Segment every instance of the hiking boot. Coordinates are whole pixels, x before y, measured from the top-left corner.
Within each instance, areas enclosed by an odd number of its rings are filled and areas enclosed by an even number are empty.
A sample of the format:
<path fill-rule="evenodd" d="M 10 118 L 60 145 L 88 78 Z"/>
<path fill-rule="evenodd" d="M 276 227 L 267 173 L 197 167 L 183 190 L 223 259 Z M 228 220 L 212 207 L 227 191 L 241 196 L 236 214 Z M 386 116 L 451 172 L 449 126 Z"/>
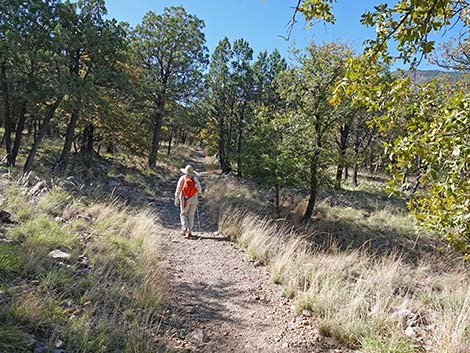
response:
<path fill-rule="evenodd" d="M 182 230 L 181 234 L 183 237 L 187 237 L 188 232 L 186 231 L 188 230 Z"/>

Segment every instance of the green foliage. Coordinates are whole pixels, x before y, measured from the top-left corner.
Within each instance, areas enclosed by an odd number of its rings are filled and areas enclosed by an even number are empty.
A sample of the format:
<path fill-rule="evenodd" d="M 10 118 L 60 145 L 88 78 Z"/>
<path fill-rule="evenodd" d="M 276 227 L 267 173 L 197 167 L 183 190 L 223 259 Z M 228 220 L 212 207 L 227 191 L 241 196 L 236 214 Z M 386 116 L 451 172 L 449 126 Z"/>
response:
<path fill-rule="evenodd" d="M 380 74 L 381 67 L 372 65 L 366 66 L 362 58 L 350 61 L 347 76 L 338 87 L 335 99 L 345 94 L 353 97 L 353 100 L 379 113 L 374 114 L 370 123 L 376 125 L 384 138 L 388 158 L 393 179 L 393 186 L 396 191 L 411 191 L 408 196 L 410 209 L 414 212 L 423 227 L 429 228 L 447 240 L 465 254 L 469 254 L 470 222 L 468 216 L 469 194 L 470 186 L 468 175 L 468 157 L 470 153 L 468 148 L 469 126 L 468 108 L 470 99 L 465 90 L 466 82 L 451 84 L 437 80 L 421 85 L 413 85 L 409 79 L 392 79 Z M 407 178 L 410 174 L 414 174 L 414 181 L 408 183 Z"/>
<path fill-rule="evenodd" d="M 53 250 L 59 247 L 72 247 L 75 242 L 75 236 L 66 232 L 68 231 L 56 222 L 45 216 L 40 215 L 28 221 L 13 228 L 10 233 L 13 238 L 24 242 L 32 247 L 39 245 L 47 250 Z"/>
<path fill-rule="evenodd" d="M 470 23 L 467 3 L 450 0 L 437 2 L 430 0 L 415 0 L 411 1 L 401 0 L 393 3 L 385 2 L 374 7 L 372 11 L 366 10 L 361 17 L 361 22 L 365 25 L 376 29 L 376 37 L 368 41 L 368 50 L 371 55 L 381 55 L 388 61 L 395 57 L 414 64 L 420 63 L 423 55 L 431 53 L 434 49 L 435 42 L 428 37 L 434 32 L 445 32 L 454 26 L 456 22 L 462 22 L 464 30 L 461 38 L 468 39 L 468 27 Z M 301 12 L 309 22 L 315 19 L 320 19 L 331 24 L 335 22 L 333 4 L 337 0 L 301 0 L 296 10 Z M 388 44 L 391 40 L 395 43 L 399 54 L 391 55 L 388 49 Z"/>
<path fill-rule="evenodd" d="M 12 325 L 8 323 L 2 323 L 0 319 L 0 350 L 5 353 L 14 353 L 26 351 L 29 347 L 30 336 L 25 333 L 18 327 Z"/>
<path fill-rule="evenodd" d="M 407 117 L 403 122 L 397 109 L 389 108 L 388 120 L 379 122 L 383 124 L 390 120 L 393 124 L 399 123 L 406 124 L 405 132 L 396 139 L 389 147 L 392 164 L 391 169 L 397 178 L 412 167 L 417 166 L 418 181 L 424 185 L 424 192 L 412 195 L 409 205 L 423 225 L 435 231 L 448 240 L 458 249 L 467 254 L 470 253 L 470 218 L 468 212 L 470 204 L 469 158 L 470 152 L 468 141 L 470 134 L 468 127 L 470 123 L 470 117 L 468 113 L 470 105 L 470 95 L 448 86 L 440 87 L 435 81 L 424 86 L 418 87 L 408 86 L 406 93 L 409 98 L 406 105 Z"/>
<path fill-rule="evenodd" d="M 68 205 L 72 199 L 70 195 L 65 191 L 60 188 L 55 187 L 40 198 L 37 203 L 37 209 L 39 212 L 49 214 L 54 216 L 58 216 L 62 215 L 63 211 Z"/>
<path fill-rule="evenodd" d="M 290 155 L 297 175 L 299 184 L 309 189 L 309 202 L 304 215 L 304 220 L 308 220 L 312 215 L 316 199 L 320 188 L 328 178 L 326 171 L 332 159 L 330 136 L 336 128 L 344 115 L 345 106 L 333 104 L 333 92 L 336 85 L 344 76 L 346 68 L 346 59 L 352 55 L 350 49 L 346 46 L 335 43 L 331 43 L 320 46 L 313 43 L 303 52 L 297 52 L 297 59 L 300 66 L 284 72 L 279 78 L 279 93 L 289 107 L 282 118 L 285 128 L 283 132 L 286 149 Z"/>
<path fill-rule="evenodd" d="M 34 208 L 29 201 L 23 190 L 16 186 L 12 186 L 8 191 L 7 198 L 4 203 L 6 209 L 10 211 L 18 221 L 25 221 L 29 219 L 33 216 L 34 212 Z"/>
<path fill-rule="evenodd" d="M 182 6 L 166 8 L 161 16 L 149 11 L 133 32 L 132 45 L 133 60 L 136 66 L 136 73 L 139 80 L 137 87 L 139 104 L 145 107 L 150 107 L 149 111 L 151 131 L 153 131 L 149 155 L 149 167 L 155 166 L 163 119 L 167 114 L 167 105 L 184 105 L 189 106 L 195 102 L 202 84 L 203 77 L 202 73 L 207 63 L 207 49 L 205 45 L 205 37 L 203 32 L 204 22 L 195 16 L 187 13 Z"/>
<path fill-rule="evenodd" d="M 114 204 L 101 205 L 92 203 L 85 209 L 84 203 L 78 202 L 65 190 L 55 187 L 30 200 L 31 217 L 8 230 L 6 242 L 0 242 L 0 283 L 2 302 L 0 309 L 0 350 L 7 352 L 25 351 L 31 348 L 32 337 L 50 347 L 60 338 L 68 351 L 105 352 L 126 351 L 152 352 L 164 350 L 154 338 L 158 331 L 154 319 L 160 313 L 165 291 L 157 254 L 159 248 L 155 236 L 155 217 L 150 211 L 135 212 Z M 72 256 L 64 262 L 48 258 L 48 251 L 58 249 L 71 252 Z M 10 193 L 9 199 L 27 199 L 19 186 Z M 85 232 L 91 235 L 86 241 L 76 234 Z M 79 218 L 80 214 L 93 214 L 93 219 Z M 65 224 L 59 223 L 65 218 L 69 221 Z M 52 213 L 60 217 L 49 218 Z"/>
<path fill-rule="evenodd" d="M 386 353 L 414 353 L 422 351 L 421 349 L 417 348 L 411 339 L 405 336 L 400 337 L 382 338 L 375 336 L 366 336 L 361 339 L 361 345 L 365 353 L 373 353 L 377 352 Z"/>
<path fill-rule="evenodd" d="M 22 260 L 24 263 L 24 272 L 34 274 L 42 272 L 47 266 L 49 262 L 48 253 L 53 250 L 64 248 L 69 249 L 73 249 L 76 241 L 76 236 L 46 216 L 40 215 L 30 219 L 30 220 L 13 228 L 10 232 L 11 237 L 21 242 L 22 246 Z"/>
<path fill-rule="evenodd" d="M 21 255 L 21 249 L 20 245 L 16 244 L 6 243 L 0 243 L 0 273 L 2 277 L 2 281 L 8 277 L 6 276 L 13 276 L 18 274 L 22 272 L 24 264 Z"/>

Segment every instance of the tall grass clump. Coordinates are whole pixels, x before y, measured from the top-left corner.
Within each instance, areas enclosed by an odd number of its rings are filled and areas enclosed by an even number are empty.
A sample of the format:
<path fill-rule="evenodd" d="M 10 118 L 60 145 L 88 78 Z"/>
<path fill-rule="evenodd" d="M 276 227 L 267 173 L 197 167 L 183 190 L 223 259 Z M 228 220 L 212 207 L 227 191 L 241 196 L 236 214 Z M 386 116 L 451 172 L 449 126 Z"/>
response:
<path fill-rule="evenodd" d="M 165 351 L 163 344 L 159 342 L 162 311 L 166 290 L 166 279 L 160 268 L 159 262 L 162 255 L 155 213 L 147 209 L 141 210 L 130 208 L 116 202 L 96 203 L 87 198 L 78 199 L 56 184 L 32 195 L 26 187 L 12 184 L 2 205 L 18 223 L 9 227 L 6 232 L 6 241 L 0 242 L 0 295 L 6 294 L 0 305 L 0 352 L 32 351 L 36 348 L 54 350 L 57 341 L 63 341 L 61 348 L 68 352 L 154 352 Z M 54 249 L 61 252 L 61 258 L 52 258 L 51 253 Z"/>
<path fill-rule="evenodd" d="M 332 244 L 329 248 L 313 246 L 310 241 L 290 229 L 249 213 L 228 209 L 220 218 L 219 229 L 244 248 L 252 258 L 266 264 L 273 281 L 284 286 L 284 294 L 293 299 L 296 314 L 300 315 L 306 310 L 314 313 L 320 334 L 332 337 L 348 346 L 368 353 L 397 352 L 401 353 L 416 352 L 455 352 L 461 353 L 470 351 L 470 277 L 461 267 L 436 265 L 437 260 L 432 262 L 423 260 L 416 264 L 410 263 L 397 253 L 383 254 L 366 249 L 341 250 Z"/>

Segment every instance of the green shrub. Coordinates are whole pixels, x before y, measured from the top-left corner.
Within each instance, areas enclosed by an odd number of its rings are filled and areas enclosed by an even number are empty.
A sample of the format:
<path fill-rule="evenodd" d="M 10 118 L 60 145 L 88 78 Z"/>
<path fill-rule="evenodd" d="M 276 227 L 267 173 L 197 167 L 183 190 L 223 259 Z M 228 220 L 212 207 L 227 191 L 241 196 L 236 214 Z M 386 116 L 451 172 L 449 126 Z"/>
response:
<path fill-rule="evenodd" d="M 24 352 L 28 351 L 30 339 L 30 336 L 24 332 L 18 327 L 8 323 L 0 323 L 0 352 L 5 353 L 13 353 Z"/>
<path fill-rule="evenodd" d="M 72 249 L 76 241 L 76 236 L 57 223 L 46 216 L 41 215 L 33 218 L 24 223 L 12 228 L 10 232 L 11 237 L 22 242 L 22 256 L 25 264 L 24 269 L 27 273 L 39 273 L 44 271 L 44 266 L 49 262 L 48 253 L 53 250 L 63 248 Z"/>
<path fill-rule="evenodd" d="M 424 352 L 424 350 L 417 347 L 410 338 L 404 336 L 392 337 L 382 337 L 375 335 L 364 335 L 360 340 L 361 345 L 363 353 L 411 353 Z"/>
<path fill-rule="evenodd" d="M 58 187 L 54 187 L 48 192 L 41 196 L 37 203 L 37 208 L 40 212 L 51 215 L 56 216 L 61 216 L 63 213 L 63 211 L 66 207 L 72 200 L 72 198 L 70 194 Z"/>
<path fill-rule="evenodd" d="M 19 244 L 7 243 L 0 243 L 0 272 L 1 280 L 9 278 L 18 274 L 22 272 L 24 268 L 24 264 L 22 256 L 21 246 Z"/>

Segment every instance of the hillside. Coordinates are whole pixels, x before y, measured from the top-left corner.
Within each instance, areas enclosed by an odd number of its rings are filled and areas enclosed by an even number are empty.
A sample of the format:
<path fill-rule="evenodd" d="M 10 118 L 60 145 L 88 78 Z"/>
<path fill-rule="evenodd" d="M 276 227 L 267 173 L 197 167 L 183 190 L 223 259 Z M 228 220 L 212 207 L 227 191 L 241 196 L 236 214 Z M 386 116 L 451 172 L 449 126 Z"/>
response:
<path fill-rule="evenodd" d="M 454 82 L 458 80 L 464 76 L 464 74 L 459 72 L 452 71 L 432 70 L 422 70 L 408 71 L 403 71 L 403 75 L 411 77 L 412 81 L 418 84 L 425 83 L 442 76 L 446 80 L 451 81 L 449 82 Z"/>
<path fill-rule="evenodd" d="M 172 204 L 178 169 L 171 165 L 191 163 L 201 172 L 214 162 L 200 151 L 179 146 L 168 160 L 162 156 L 162 169 L 148 178 L 137 157 L 129 161 L 105 159 L 95 162 L 83 177 L 93 176 L 94 188 L 78 183 L 79 178 L 18 184 L 3 177 L 2 189 L 6 196 L 1 207 L 5 212 L 0 245 L 1 296 L 0 347 L 2 352 L 107 352 L 126 351 L 223 352 L 417 352 L 466 347 L 465 329 L 454 319 L 459 315 L 465 323 L 470 313 L 464 301 L 470 281 L 463 266 L 448 261 L 449 252 L 437 250 L 442 246 L 424 233 L 416 233 L 416 226 L 406 213 L 400 200 L 387 199 L 380 189 L 381 181 L 367 181 L 366 174 L 357 188 L 345 185 L 343 191 L 324 193 L 312 224 L 303 229 L 296 226 L 296 210 L 284 203 L 289 221 L 276 222 L 263 218 L 274 209 L 267 192 L 248 181 L 243 182 L 210 169 L 202 173 L 205 191 L 194 238 L 186 239 L 180 235 L 178 209 Z M 75 172 L 80 176 L 81 164 L 74 160 Z M 441 305 L 448 300 L 455 300 L 455 305 Z M 355 293 L 355 301 L 350 302 L 351 293 Z"/>

